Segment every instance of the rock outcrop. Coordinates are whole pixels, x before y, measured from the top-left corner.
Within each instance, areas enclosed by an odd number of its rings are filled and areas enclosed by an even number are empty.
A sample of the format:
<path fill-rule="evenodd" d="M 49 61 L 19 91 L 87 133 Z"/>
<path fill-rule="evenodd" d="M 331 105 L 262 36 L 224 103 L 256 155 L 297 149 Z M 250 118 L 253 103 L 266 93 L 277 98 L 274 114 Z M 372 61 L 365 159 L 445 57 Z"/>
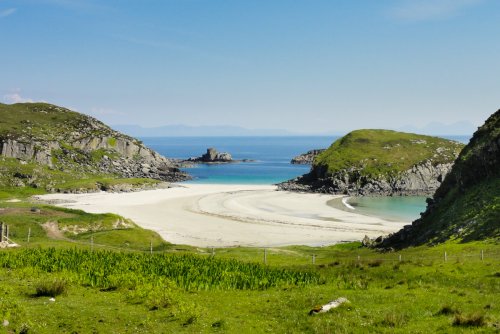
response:
<path fill-rule="evenodd" d="M 291 164 L 312 164 L 315 157 L 321 153 L 325 151 L 325 149 L 314 149 L 316 150 L 311 150 L 306 153 L 299 155 L 291 159 Z"/>
<path fill-rule="evenodd" d="M 374 247 L 381 248 L 401 248 L 424 244 L 435 244 L 451 239 L 466 241 L 489 239 L 500 239 L 500 110 L 498 110 L 475 132 L 469 143 L 461 152 L 451 170 L 432 197 L 427 199 L 427 208 L 420 218 L 396 233 L 385 238 L 381 237 L 376 240 Z"/>
<path fill-rule="evenodd" d="M 278 185 L 280 190 L 293 191 L 356 195 L 388 196 L 399 195 L 430 195 L 435 191 L 451 168 L 456 157 L 464 145 L 439 138 L 401 133 L 385 130 L 357 130 L 338 140 L 328 149 L 317 156 L 309 173 L 290 181 L 284 182 Z"/>
<path fill-rule="evenodd" d="M 27 103 L 10 105 L 0 104 L 0 117 L 3 121 L 0 130 L 0 156 L 17 159 L 24 162 L 35 162 L 57 170 L 95 174 L 111 174 L 126 178 L 149 178 L 165 181 L 180 181 L 189 179 L 188 175 L 180 170 L 174 161 L 166 158 L 146 147 L 138 140 L 113 130 L 101 122 L 91 117 L 71 111 L 67 109 L 44 103 Z"/>
<path fill-rule="evenodd" d="M 232 158 L 231 154 L 227 152 L 219 152 L 214 148 L 208 148 L 206 153 L 204 154 L 200 157 L 189 158 L 186 162 L 202 163 L 225 163 L 236 162 Z"/>

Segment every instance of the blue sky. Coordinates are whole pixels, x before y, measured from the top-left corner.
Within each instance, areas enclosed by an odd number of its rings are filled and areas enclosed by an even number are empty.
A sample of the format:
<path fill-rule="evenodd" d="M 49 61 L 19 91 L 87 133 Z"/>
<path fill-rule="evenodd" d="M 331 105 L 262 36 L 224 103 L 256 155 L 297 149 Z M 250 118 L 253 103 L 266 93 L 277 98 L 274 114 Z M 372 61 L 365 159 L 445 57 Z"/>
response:
<path fill-rule="evenodd" d="M 477 127 L 500 106 L 500 1 L 492 0 L 143 0 L 98 1 L 94 0 L 0 0 L 0 101 L 7 103 L 22 101 L 46 101 L 90 114 L 111 124 L 134 124 L 149 126 L 176 124 L 199 125 L 233 125 L 251 128 L 280 128 L 303 133 L 334 133 L 359 128 L 398 128 L 410 125 L 421 127 L 432 122 L 450 123 L 468 121 Z"/>

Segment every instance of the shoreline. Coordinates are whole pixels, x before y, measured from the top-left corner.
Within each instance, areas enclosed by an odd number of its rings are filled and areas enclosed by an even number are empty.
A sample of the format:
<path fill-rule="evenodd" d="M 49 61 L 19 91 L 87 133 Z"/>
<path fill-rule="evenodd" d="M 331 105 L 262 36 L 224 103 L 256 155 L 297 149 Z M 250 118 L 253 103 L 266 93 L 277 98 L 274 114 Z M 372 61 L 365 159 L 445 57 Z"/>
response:
<path fill-rule="evenodd" d="M 176 183 L 173 188 L 124 193 L 52 194 L 36 196 L 43 201 L 59 201 L 58 206 L 84 210 L 91 213 L 100 213 L 109 212 L 118 214 L 135 222 L 138 226 L 155 231 L 165 240 L 174 244 L 183 244 L 201 247 L 216 247 L 247 246 L 270 247 L 297 245 L 322 246 L 349 241 L 359 241 L 366 235 L 372 238 L 399 230 L 406 222 L 397 222 L 347 211 L 330 206 L 329 202 L 336 199 L 341 202 L 342 195 L 313 194 L 278 191 L 275 185 L 213 184 Z"/>

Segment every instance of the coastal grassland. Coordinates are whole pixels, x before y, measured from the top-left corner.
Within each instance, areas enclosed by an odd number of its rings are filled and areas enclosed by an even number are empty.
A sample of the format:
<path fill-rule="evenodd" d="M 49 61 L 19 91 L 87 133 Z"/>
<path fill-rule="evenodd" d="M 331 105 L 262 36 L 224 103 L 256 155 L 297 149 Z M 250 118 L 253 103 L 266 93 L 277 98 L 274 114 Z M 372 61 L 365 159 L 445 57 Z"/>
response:
<path fill-rule="evenodd" d="M 54 245 L 61 246 L 90 245 L 91 239 L 95 247 L 103 247 L 127 250 L 150 250 L 151 246 L 156 250 L 165 250 L 170 244 L 166 243 L 157 233 L 140 228 L 132 222 L 118 215 L 112 214 L 93 214 L 82 211 L 51 206 L 44 204 L 33 203 L 25 201 L 17 202 L 0 201 L 0 220 L 9 226 L 9 238 L 23 247 L 30 246 L 43 246 Z"/>
<path fill-rule="evenodd" d="M 0 299 L 2 316 L 10 321 L 9 328 L 36 333 L 73 332 L 162 333 L 166 332 L 185 333 L 412 333 L 488 333 L 497 331 L 500 324 L 500 244 L 491 241 L 468 243 L 449 242 L 435 247 L 420 246 L 395 253 L 380 253 L 353 243 L 324 247 L 295 246 L 267 249 L 267 265 L 263 265 L 263 250 L 244 247 L 217 249 L 213 258 L 211 249 L 187 249 L 181 254 L 168 252 L 130 252 L 90 251 L 88 247 L 55 248 L 35 247 L 0 252 Z M 324 304 L 339 297 L 346 297 L 351 303 L 324 314 L 309 317 L 308 313 L 314 306 Z M 54 290 L 64 284 L 63 293 L 50 302 L 48 297 L 35 297 L 39 286 L 50 286 L 52 281 Z M 315 266 L 310 261 L 313 254 L 317 254 Z"/>
<path fill-rule="evenodd" d="M 313 166 L 317 167 L 322 166 L 328 174 L 333 174 L 338 171 L 355 167 L 360 169 L 361 175 L 374 177 L 380 175 L 402 172 L 423 161 L 429 160 L 435 165 L 445 163 L 452 163 L 464 145 L 460 143 L 436 137 L 405 133 L 388 130 L 356 130 L 337 140 L 326 150 L 318 155 L 314 160 Z"/>

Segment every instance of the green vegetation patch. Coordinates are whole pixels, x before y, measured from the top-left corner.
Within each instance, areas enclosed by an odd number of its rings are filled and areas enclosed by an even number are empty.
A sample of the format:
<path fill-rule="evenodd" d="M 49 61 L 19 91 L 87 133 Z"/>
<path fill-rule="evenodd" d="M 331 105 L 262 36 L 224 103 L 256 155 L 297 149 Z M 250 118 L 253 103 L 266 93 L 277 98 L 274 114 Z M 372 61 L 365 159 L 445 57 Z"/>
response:
<path fill-rule="evenodd" d="M 261 290 L 273 287 L 293 285 L 299 286 L 318 283 L 318 275 L 310 272 L 284 269 L 270 268 L 261 265 L 232 260 L 224 260 L 190 255 L 123 253 L 107 251 L 94 251 L 75 249 L 37 249 L 33 248 L 0 253 L 0 266 L 13 269 L 30 267 L 45 272 L 61 272 L 65 271 L 76 274 L 78 283 L 94 287 L 107 288 L 123 284 L 132 285 L 145 284 L 149 282 L 166 278 L 174 282 L 178 286 L 186 290 L 235 290 Z M 125 277 L 126 282 L 120 282 Z"/>
<path fill-rule="evenodd" d="M 424 161 L 431 161 L 434 165 L 442 163 L 452 163 L 464 145 L 453 141 L 435 137 L 385 130 L 356 130 L 337 140 L 330 147 L 315 158 L 313 165 L 317 168 L 321 166 L 329 175 L 341 170 L 358 169 L 363 176 L 374 176 L 392 174 L 408 170 L 413 166 Z"/>

